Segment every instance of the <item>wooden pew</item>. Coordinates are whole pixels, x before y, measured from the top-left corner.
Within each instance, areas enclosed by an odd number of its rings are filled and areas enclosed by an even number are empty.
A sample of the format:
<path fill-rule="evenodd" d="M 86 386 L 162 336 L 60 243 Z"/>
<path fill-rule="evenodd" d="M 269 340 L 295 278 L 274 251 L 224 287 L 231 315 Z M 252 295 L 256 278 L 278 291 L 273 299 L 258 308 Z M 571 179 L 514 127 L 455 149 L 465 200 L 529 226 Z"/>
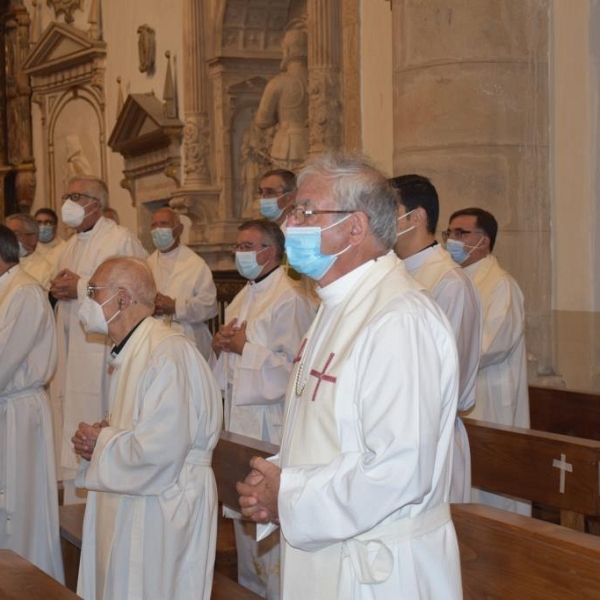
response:
<path fill-rule="evenodd" d="M 487 491 L 509 495 L 560 509 L 562 524 L 584 532 L 585 516 L 600 516 L 600 476 L 599 472 L 600 458 L 600 442 L 521 428 L 501 426 L 471 419 L 464 419 L 470 443 L 472 466 L 472 485 Z"/>
<path fill-rule="evenodd" d="M 535 386 L 529 386 L 530 422 L 530 428 L 537 430 L 600 441 L 600 394 L 558 388 Z"/>
<path fill-rule="evenodd" d="M 470 504 L 451 506 L 460 547 L 464 594 L 466 600 L 517 598 L 521 600 L 572 600 L 583 598 L 600 598 L 600 539 L 559 526 L 528 518 L 485 506 Z M 223 434 L 213 456 L 213 463 L 220 497 L 235 506 L 238 502 L 234 484 L 246 474 L 248 461 L 254 455 L 266 456 L 277 452 L 277 447 L 233 434 Z"/>
<path fill-rule="evenodd" d="M 473 504 L 452 505 L 452 515 L 460 546 L 464 600 L 503 600 L 509 598 L 521 600 L 579 600 L 585 598 L 600 598 L 600 539 L 564 527 L 525 517 L 490 507 Z"/>
<path fill-rule="evenodd" d="M 75 600 L 79 598 L 76 594 L 69 590 L 28 561 L 11 550 L 0 550 L 0 600 L 32 600 L 36 599 L 53 600 Z"/>

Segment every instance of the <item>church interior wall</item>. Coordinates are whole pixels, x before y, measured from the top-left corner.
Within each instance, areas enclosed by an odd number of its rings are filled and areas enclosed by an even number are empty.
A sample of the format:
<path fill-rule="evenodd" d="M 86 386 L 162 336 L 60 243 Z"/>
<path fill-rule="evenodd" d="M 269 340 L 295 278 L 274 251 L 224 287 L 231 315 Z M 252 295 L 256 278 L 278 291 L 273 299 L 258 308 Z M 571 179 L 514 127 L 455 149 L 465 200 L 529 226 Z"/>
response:
<path fill-rule="evenodd" d="M 107 45 L 104 81 L 105 121 L 107 140 L 116 122 L 119 88 L 117 78 L 121 79 L 120 87 L 124 98 L 129 94 L 153 93 L 162 101 L 167 65 L 165 52 L 169 51 L 172 58 L 172 67 L 177 83 L 183 77 L 182 66 L 183 43 L 182 38 L 183 19 L 182 2 L 178 0 L 103 0 L 101 4 L 102 36 Z M 124 158 L 106 147 L 105 154 L 110 203 L 118 212 L 122 224 L 139 234 L 137 208 L 133 205 L 129 192 L 120 185 L 123 178 Z M 37 171 L 37 188 L 32 211 L 46 204 L 43 171 L 48 160 L 43 154 L 41 115 L 39 107 L 33 103 L 32 112 L 34 155 Z M 137 29 L 145 23 L 156 31 L 155 68 L 149 72 L 140 72 Z M 42 32 L 54 21 L 64 22 L 64 16 L 56 17 L 54 9 L 45 2 L 38 2 Z M 81 10 L 74 10 L 74 26 L 86 32 L 89 27 L 88 22 L 90 2 L 83 2 Z M 25 0 L 25 6 L 33 16 L 32 0 Z M 179 89 L 178 104 L 180 115 L 182 110 L 182 95 Z"/>
<path fill-rule="evenodd" d="M 360 14 L 360 123 L 343 124 L 360 130 L 360 147 L 388 175 L 414 170 L 430 176 L 440 191 L 441 211 L 439 230 L 445 228 L 450 212 L 467 204 L 479 204 L 497 214 L 501 228 L 496 251 L 501 262 L 515 275 L 527 296 L 527 333 L 537 373 L 560 376 L 569 388 L 600 389 L 600 212 L 597 207 L 600 182 L 596 165 L 600 141 L 598 134 L 600 35 L 600 0 L 565 2 L 561 0 L 511 0 L 500 4 L 493 0 L 478 0 L 471 22 L 463 22 L 464 42 L 489 54 L 471 57 L 457 55 L 458 46 L 444 46 L 449 38 L 427 36 L 424 29 L 404 27 L 405 40 L 391 27 L 402 9 L 421 10 L 439 24 L 461 17 L 460 7 L 452 2 L 437 2 L 434 15 L 429 1 L 359 0 Z M 105 0 L 101 2 L 103 38 L 107 45 L 104 80 L 105 128 L 108 137 L 116 122 L 120 80 L 121 94 L 153 92 L 162 100 L 167 64 L 164 52 L 171 51 L 180 118 L 183 114 L 183 89 L 186 76 L 183 67 L 183 0 Z M 141 234 L 138 211 L 128 191 L 122 188 L 123 156 L 106 148 L 106 171 L 112 205 L 119 211 L 122 224 Z M 33 210 L 45 204 L 43 143 L 40 107 L 33 103 L 32 117 L 37 186 Z M 145 23 L 156 30 L 155 70 L 151 74 L 139 72 L 137 28 Z M 393 60 L 422 37 L 418 51 L 425 53 L 403 74 L 393 68 Z M 56 18 L 53 7 L 38 1 L 42 32 Z M 83 10 L 74 11 L 74 26 L 87 31 L 90 2 L 83 2 Z M 479 39 L 473 26 L 477 18 L 490 25 L 488 33 Z M 533 26 L 545 9 L 549 22 L 548 30 Z M 453 117 L 441 128 L 439 115 L 450 110 Z M 416 63 L 430 61 L 432 53 L 438 53 L 427 72 Z M 460 117 L 464 105 L 474 108 L 466 120 Z M 468 140 L 464 132 L 476 130 L 477 135 Z M 339 5 L 348 8 L 355 0 L 343 0 Z M 33 0 L 23 2 L 32 14 Z M 502 31 L 511 35 L 501 40 Z"/>

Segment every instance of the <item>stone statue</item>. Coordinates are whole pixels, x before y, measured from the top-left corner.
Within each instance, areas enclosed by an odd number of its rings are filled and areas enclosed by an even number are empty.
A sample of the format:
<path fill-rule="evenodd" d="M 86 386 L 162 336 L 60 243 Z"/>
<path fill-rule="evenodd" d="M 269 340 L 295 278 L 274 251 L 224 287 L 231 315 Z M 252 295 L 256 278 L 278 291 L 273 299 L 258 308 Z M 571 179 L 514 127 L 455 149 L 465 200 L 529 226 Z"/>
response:
<path fill-rule="evenodd" d="M 303 24 L 289 29 L 285 32 L 282 43 L 283 57 L 281 65 L 282 72 L 269 81 L 263 93 L 255 118 L 255 125 L 261 130 L 277 125 L 270 153 L 271 161 L 274 167 L 297 171 L 303 164 L 309 151 L 308 102 L 307 35 Z"/>
<path fill-rule="evenodd" d="M 66 149 L 65 153 L 66 161 L 64 166 L 63 181 L 63 187 L 66 188 L 71 178 L 77 175 L 94 175 L 93 170 L 89 161 L 84 154 L 78 134 L 70 134 L 65 137 Z"/>
<path fill-rule="evenodd" d="M 255 206 L 255 199 L 257 198 L 258 180 L 261 174 L 271 168 L 271 164 L 268 152 L 270 143 L 272 138 L 268 135 L 271 130 L 261 131 L 254 123 L 250 123 L 243 135 L 240 150 L 240 173 L 241 201 L 240 217 L 255 218 L 259 216 L 258 206 Z"/>
<path fill-rule="evenodd" d="M 151 74 L 154 72 L 155 60 L 155 30 L 145 23 L 137 28 L 138 37 L 139 67 L 139 72 Z"/>

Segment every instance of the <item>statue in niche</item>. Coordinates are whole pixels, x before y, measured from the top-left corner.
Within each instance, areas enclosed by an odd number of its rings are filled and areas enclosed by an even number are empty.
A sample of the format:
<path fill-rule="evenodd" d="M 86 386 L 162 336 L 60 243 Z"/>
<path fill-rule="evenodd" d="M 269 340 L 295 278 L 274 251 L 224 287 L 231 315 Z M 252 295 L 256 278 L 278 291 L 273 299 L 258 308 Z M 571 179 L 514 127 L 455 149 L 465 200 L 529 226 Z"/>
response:
<path fill-rule="evenodd" d="M 282 42 L 283 58 L 281 64 L 281 72 L 268 82 L 263 93 L 254 121 L 257 128 L 264 129 L 277 125 L 270 152 L 271 161 L 274 167 L 297 171 L 304 163 L 309 150 L 308 105 L 307 32 L 302 21 L 295 21 L 285 33 Z"/>
<path fill-rule="evenodd" d="M 269 147 L 272 141 L 272 129 L 260 130 L 252 121 L 243 134 L 240 151 L 240 184 L 242 201 L 241 205 L 240 216 L 248 218 L 258 217 L 258 207 L 254 204 L 257 197 L 258 180 L 262 173 L 272 168 L 269 156 Z"/>
<path fill-rule="evenodd" d="M 71 178 L 77 175 L 94 175 L 90 162 L 84 154 L 78 134 L 70 134 L 66 136 L 66 162 L 64 167 L 63 186 L 66 189 Z"/>
<path fill-rule="evenodd" d="M 154 72 L 155 64 L 155 30 L 148 25 L 144 24 L 137 28 L 138 38 L 139 66 L 139 71 L 143 73 L 151 74 Z"/>

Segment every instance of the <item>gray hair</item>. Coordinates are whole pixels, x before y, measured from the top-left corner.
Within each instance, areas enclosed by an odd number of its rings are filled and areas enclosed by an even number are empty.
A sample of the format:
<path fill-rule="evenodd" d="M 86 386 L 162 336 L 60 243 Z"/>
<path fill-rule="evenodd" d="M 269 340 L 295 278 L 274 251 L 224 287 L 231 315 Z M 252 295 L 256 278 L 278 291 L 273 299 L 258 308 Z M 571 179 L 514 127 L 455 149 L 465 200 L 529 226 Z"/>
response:
<path fill-rule="evenodd" d="M 15 213 L 10 215 L 5 218 L 5 223 L 7 224 L 11 221 L 20 221 L 25 227 L 28 233 L 34 233 L 37 235 L 39 232 L 39 227 L 38 223 L 35 218 L 28 214 L 24 213 Z"/>
<path fill-rule="evenodd" d="M 92 197 L 97 199 L 100 203 L 102 209 L 106 208 L 108 204 L 108 197 L 109 195 L 107 186 L 105 182 L 97 176 L 80 174 L 74 176 L 69 180 L 68 185 L 77 181 L 82 181 L 87 183 L 86 187 Z"/>
<path fill-rule="evenodd" d="M 331 181 L 335 204 L 341 210 L 364 212 L 368 217 L 371 234 L 387 249 L 392 249 L 398 236 L 396 229 L 398 206 L 398 197 L 383 174 L 373 166 L 367 158 L 359 155 L 326 153 L 313 159 L 300 173 L 298 179 L 298 188 L 307 179 L 315 176 Z"/>

